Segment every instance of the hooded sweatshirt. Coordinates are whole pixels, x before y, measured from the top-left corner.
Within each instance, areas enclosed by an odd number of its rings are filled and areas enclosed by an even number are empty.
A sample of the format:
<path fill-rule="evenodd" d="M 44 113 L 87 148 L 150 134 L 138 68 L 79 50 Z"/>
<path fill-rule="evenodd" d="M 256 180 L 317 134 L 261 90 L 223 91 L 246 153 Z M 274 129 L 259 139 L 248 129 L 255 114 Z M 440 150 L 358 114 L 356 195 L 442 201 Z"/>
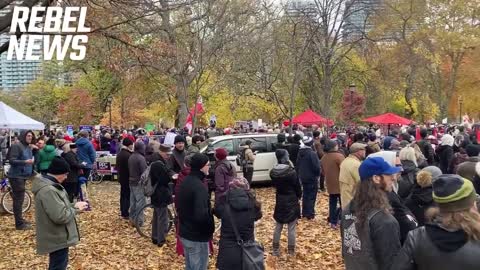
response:
<path fill-rule="evenodd" d="M 86 168 L 90 169 L 92 168 L 96 158 L 96 153 L 95 149 L 93 145 L 87 138 L 82 137 L 75 141 L 78 149 L 77 154 L 77 155 L 80 161 L 86 163 Z"/>
<path fill-rule="evenodd" d="M 8 175 L 11 178 L 19 178 L 24 179 L 30 177 L 33 173 L 33 164 L 27 164 L 25 161 L 33 158 L 33 154 L 31 149 L 26 141 L 26 136 L 29 132 L 33 134 L 31 130 L 21 131 L 19 138 L 20 142 L 16 143 L 12 145 L 9 154 L 9 162 L 11 166 Z"/>
<path fill-rule="evenodd" d="M 145 144 L 141 141 L 139 141 L 135 143 L 134 147 L 134 151 L 131 156 L 130 156 L 128 161 L 129 175 L 129 181 L 130 185 L 138 185 L 140 180 L 140 178 L 143 173 L 146 169 L 147 168 L 147 164 L 144 154 L 145 156 Z"/>

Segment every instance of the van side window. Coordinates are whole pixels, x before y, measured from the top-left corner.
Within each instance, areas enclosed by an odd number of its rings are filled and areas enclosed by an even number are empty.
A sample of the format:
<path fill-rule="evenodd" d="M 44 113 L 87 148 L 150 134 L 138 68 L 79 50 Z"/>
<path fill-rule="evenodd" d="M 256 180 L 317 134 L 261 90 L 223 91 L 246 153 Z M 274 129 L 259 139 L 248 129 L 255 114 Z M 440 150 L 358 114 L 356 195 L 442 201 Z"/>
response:
<path fill-rule="evenodd" d="M 267 141 L 266 137 L 254 137 L 252 138 L 241 138 L 240 141 L 240 145 L 244 145 L 247 140 L 251 140 L 252 142 L 252 151 L 258 151 L 259 153 L 263 153 L 268 152 Z"/>
<path fill-rule="evenodd" d="M 221 148 L 225 148 L 229 154 L 230 155 L 236 155 L 235 150 L 234 152 L 234 147 L 233 140 L 231 139 L 226 139 L 228 140 L 224 140 L 216 142 L 213 146 L 214 149 Z"/>

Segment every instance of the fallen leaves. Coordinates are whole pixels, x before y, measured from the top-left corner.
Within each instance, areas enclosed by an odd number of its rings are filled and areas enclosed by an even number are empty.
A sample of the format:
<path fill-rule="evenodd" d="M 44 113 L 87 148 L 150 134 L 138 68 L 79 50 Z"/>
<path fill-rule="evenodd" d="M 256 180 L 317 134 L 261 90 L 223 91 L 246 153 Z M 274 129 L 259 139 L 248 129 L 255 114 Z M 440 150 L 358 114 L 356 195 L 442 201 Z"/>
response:
<path fill-rule="evenodd" d="M 114 182 L 104 182 L 98 185 L 90 185 L 89 189 L 92 211 L 83 213 L 78 216 L 78 223 L 81 236 L 81 243 L 69 251 L 70 264 L 69 269 L 81 270 L 100 269 L 125 269 L 129 270 L 144 269 L 184 269 L 184 260 L 175 253 L 175 238 L 172 232 L 167 238 L 167 244 L 161 248 L 156 247 L 147 239 L 140 236 L 132 226 L 119 217 L 119 184 Z M 273 212 L 275 200 L 274 188 L 269 187 L 260 187 L 255 189 L 257 196 L 262 203 L 263 211 L 263 217 L 256 225 L 256 239 L 264 245 L 266 254 L 266 269 L 271 270 L 296 269 L 344 269 L 340 248 L 340 236 L 339 231 L 330 229 L 326 221 L 328 213 L 328 197 L 319 193 L 316 206 L 317 216 L 314 221 L 300 220 L 297 226 L 296 253 L 294 257 L 287 255 L 286 228 L 282 232 L 280 257 L 271 256 L 271 243 L 275 222 L 273 218 Z M 16 231 L 14 227 L 13 216 L 3 214 L 0 218 L 0 269 L 46 269 L 48 264 L 48 256 L 40 256 L 35 254 L 35 230 L 25 231 Z M 34 223 L 33 208 L 26 215 L 26 219 Z M 216 256 L 210 259 L 210 269 L 215 269 Z"/>

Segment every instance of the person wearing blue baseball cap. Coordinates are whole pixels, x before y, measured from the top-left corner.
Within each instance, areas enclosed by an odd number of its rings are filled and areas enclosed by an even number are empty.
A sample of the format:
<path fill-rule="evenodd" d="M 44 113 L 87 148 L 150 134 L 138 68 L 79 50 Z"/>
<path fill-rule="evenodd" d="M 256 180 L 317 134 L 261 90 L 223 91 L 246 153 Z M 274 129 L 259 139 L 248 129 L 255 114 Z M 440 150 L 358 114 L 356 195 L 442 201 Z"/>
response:
<path fill-rule="evenodd" d="M 374 157 L 365 160 L 359 167 L 359 173 L 361 181 L 357 184 L 354 196 L 352 200 L 342 212 L 341 230 L 342 242 L 342 254 L 345 264 L 346 270 L 354 270 L 389 269 L 395 256 L 401 248 L 400 239 L 400 228 L 398 223 L 391 213 L 391 208 L 387 196 L 387 192 L 392 192 L 395 179 L 395 175 L 400 172 L 401 168 L 390 166 L 382 157 Z"/>

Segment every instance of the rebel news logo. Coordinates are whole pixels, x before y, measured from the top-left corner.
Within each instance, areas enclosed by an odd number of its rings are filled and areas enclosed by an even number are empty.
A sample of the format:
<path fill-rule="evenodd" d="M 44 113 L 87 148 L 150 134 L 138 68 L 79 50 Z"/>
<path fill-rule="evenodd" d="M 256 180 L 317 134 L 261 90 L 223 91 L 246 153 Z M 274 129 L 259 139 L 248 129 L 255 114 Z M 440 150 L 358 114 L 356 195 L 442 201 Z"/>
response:
<path fill-rule="evenodd" d="M 55 59 L 61 61 L 65 59 L 68 55 L 70 59 L 78 61 L 84 59 L 86 55 L 86 45 L 89 37 L 85 34 L 91 31 L 89 27 L 85 27 L 85 23 L 87 7 L 32 7 L 31 9 L 27 7 L 16 6 L 14 8 L 10 30 L 10 39 L 7 57 L 8 60 L 16 59 L 19 60 L 40 60 L 41 56 L 34 52 L 43 52 L 42 60 L 50 60 Z M 19 30 L 22 34 L 18 40 L 15 34 Z"/>

